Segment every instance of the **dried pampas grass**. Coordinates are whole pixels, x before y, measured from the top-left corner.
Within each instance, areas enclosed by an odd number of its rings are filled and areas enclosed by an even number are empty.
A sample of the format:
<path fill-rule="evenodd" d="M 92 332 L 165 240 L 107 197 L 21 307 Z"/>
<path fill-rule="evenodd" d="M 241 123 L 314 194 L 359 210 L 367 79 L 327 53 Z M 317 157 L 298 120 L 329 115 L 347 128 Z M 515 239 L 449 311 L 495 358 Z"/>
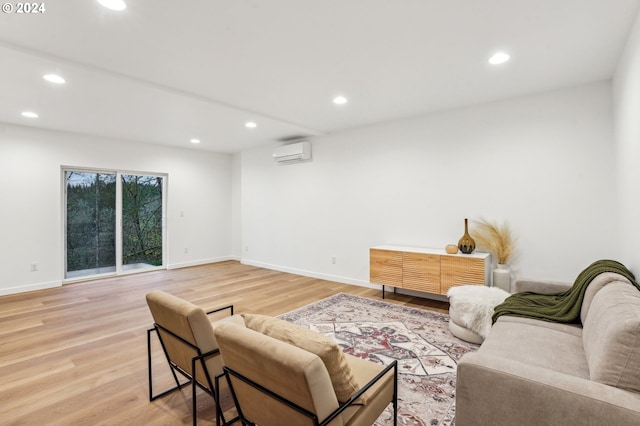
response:
<path fill-rule="evenodd" d="M 512 260 L 515 255 L 515 239 L 507 223 L 496 224 L 483 219 L 473 221 L 474 225 L 469 231 L 470 235 L 475 241 L 477 246 L 487 250 L 494 255 L 498 264 L 507 264 Z"/>

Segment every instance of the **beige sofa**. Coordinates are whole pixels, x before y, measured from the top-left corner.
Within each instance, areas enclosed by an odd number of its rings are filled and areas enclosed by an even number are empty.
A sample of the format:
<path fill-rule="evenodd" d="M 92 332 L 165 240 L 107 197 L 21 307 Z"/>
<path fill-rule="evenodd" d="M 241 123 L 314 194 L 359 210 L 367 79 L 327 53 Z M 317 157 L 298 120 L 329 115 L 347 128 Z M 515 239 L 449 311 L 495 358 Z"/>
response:
<path fill-rule="evenodd" d="M 456 394 L 456 426 L 480 425 L 640 425 L 640 291 L 625 278 L 616 273 L 603 273 L 590 283 L 586 291 L 579 324 L 559 324 L 530 319 L 506 316 L 500 317 L 477 352 L 465 354 L 458 363 Z M 551 294 L 567 289 L 570 285 L 555 282 L 517 281 L 515 292 L 529 291 Z"/>

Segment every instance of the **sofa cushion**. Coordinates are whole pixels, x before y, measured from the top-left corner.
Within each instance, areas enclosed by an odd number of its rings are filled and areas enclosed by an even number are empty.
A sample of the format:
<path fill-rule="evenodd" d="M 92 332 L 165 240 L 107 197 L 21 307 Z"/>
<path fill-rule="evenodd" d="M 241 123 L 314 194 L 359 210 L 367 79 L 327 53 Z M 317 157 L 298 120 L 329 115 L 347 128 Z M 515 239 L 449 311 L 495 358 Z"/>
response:
<path fill-rule="evenodd" d="M 601 288 L 593 297 L 583 328 L 583 342 L 590 373 L 591 380 L 628 390 L 640 392 L 640 291 L 628 282 L 621 281 L 610 283 Z"/>
<path fill-rule="evenodd" d="M 500 317 L 497 322 L 504 322 L 526 324 L 533 326 L 554 330 L 576 336 L 582 339 L 582 326 L 579 324 L 574 324 L 558 323 L 539 320 L 533 318 L 517 317 L 505 315 Z"/>
<path fill-rule="evenodd" d="M 263 315 L 242 313 L 246 327 L 271 337 L 298 347 L 315 354 L 322 360 L 329 374 L 338 401 L 343 402 L 347 401 L 359 388 L 349 364 L 343 352 L 336 342 L 321 334 L 280 319 Z"/>
<path fill-rule="evenodd" d="M 564 374 L 589 379 L 589 371 L 583 348 L 582 337 L 580 333 L 576 334 L 573 327 L 559 328 L 549 328 L 544 321 L 530 319 L 511 321 L 511 317 L 506 316 L 499 318 L 478 351 L 480 353 L 512 360 Z"/>

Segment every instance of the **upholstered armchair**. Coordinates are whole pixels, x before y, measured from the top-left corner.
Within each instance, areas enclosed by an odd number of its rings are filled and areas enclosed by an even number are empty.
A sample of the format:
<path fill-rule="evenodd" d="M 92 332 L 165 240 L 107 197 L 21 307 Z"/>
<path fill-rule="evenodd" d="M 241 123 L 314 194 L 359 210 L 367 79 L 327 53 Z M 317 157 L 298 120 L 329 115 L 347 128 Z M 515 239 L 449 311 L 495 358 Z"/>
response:
<path fill-rule="evenodd" d="M 213 331 L 217 324 L 227 321 L 238 321 L 243 324 L 242 317 L 233 316 L 233 305 L 227 306 L 207 312 L 192 303 L 162 291 L 156 290 L 146 294 L 147 303 L 154 320 L 154 326 L 147 331 L 149 395 L 151 401 L 191 384 L 192 388 L 192 397 L 193 425 L 197 423 L 196 408 L 196 387 L 200 388 L 213 397 L 216 405 L 216 422 L 225 421 L 220 406 L 219 395 L 222 373 L 222 361 Z M 154 395 L 152 371 L 151 334 L 156 333 L 168 362 L 176 386 Z M 222 319 L 212 322 L 209 315 L 229 310 L 228 315 Z M 183 377 L 182 384 L 176 373 Z"/>
<path fill-rule="evenodd" d="M 345 354 L 334 341 L 318 333 L 275 318 L 259 315 L 243 314 L 244 324 L 238 322 L 221 324 L 215 328 L 214 333 L 224 360 L 224 371 L 242 423 L 264 426 L 299 425 L 372 425 L 389 404 L 393 404 L 394 426 L 397 418 L 397 363 L 385 366 Z"/>

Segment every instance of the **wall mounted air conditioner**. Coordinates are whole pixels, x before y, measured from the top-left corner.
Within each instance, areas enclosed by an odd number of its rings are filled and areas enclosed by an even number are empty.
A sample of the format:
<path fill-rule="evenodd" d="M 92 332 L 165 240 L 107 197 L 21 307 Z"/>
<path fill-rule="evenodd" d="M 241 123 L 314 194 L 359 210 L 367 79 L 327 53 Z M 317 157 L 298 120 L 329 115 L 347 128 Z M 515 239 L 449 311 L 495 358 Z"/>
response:
<path fill-rule="evenodd" d="M 311 159 L 311 143 L 307 141 L 303 141 L 286 145 L 275 148 L 273 155 L 274 160 L 279 163 L 287 163 L 304 161 Z"/>

